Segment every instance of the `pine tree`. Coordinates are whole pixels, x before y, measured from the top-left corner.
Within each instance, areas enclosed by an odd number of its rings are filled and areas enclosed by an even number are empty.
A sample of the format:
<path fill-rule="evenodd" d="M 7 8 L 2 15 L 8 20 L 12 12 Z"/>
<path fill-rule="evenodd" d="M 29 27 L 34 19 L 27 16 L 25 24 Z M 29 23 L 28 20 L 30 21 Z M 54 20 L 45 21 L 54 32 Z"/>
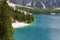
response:
<path fill-rule="evenodd" d="M 8 0 L 3 0 L 3 1 L 0 6 L 1 7 L 0 10 L 0 40 L 13 40 L 13 35 L 12 37 L 13 33 L 13 28 L 11 24 L 12 24 L 11 15 L 10 11 L 9 10 L 10 7 L 8 6 L 7 1 Z"/>

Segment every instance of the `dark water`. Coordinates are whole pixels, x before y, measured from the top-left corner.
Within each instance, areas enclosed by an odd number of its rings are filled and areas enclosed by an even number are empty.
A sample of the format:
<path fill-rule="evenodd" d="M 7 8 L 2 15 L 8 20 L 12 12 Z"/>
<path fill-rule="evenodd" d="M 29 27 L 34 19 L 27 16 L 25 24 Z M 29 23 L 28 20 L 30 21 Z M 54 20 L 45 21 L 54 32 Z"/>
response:
<path fill-rule="evenodd" d="M 55 16 L 51 15 L 46 15 L 38 14 L 36 15 L 35 16 L 35 22 L 29 26 L 22 28 L 15 29 L 15 31 L 14 36 L 15 40 L 60 40 L 60 16 L 54 15 Z"/>

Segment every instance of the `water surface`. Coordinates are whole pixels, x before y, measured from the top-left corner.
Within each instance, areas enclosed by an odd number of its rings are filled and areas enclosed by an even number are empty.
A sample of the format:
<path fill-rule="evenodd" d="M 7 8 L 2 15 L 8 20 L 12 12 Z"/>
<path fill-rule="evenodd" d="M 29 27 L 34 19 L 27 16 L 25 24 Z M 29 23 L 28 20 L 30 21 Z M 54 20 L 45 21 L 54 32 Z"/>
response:
<path fill-rule="evenodd" d="M 14 36 L 15 40 L 60 40 L 60 16 L 56 15 L 46 15 L 39 14 L 35 15 L 35 22 L 32 24 L 26 27 L 22 28 L 15 29 L 15 31 Z"/>

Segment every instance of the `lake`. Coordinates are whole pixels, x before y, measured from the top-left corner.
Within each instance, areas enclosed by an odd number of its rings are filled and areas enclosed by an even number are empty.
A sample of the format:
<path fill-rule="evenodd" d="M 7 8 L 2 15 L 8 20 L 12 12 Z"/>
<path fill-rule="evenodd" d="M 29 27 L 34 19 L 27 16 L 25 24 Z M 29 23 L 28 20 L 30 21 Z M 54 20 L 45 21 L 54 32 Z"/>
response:
<path fill-rule="evenodd" d="M 16 40 L 60 40 L 60 16 L 58 15 L 48 15 L 40 14 L 36 14 L 35 16 L 35 20 L 31 25 L 21 28 L 19 28 L 15 29 L 14 35 L 13 35 L 15 39 Z"/>

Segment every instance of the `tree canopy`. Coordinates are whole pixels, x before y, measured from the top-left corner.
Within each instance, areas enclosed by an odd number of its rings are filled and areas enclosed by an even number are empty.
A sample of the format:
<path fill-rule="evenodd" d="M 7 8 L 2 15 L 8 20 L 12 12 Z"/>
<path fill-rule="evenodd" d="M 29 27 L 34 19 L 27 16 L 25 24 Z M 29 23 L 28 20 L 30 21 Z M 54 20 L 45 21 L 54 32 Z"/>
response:
<path fill-rule="evenodd" d="M 24 12 L 19 12 L 16 10 L 14 11 L 12 7 L 11 7 L 7 4 L 7 0 L 2 0 L 4 1 L 0 1 L 0 40 L 14 40 L 13 35 L 13 31 L 12 22 L 12 18 L 15 20 L 22 21 L 26 22 L 27 19 L 28 22 L 26 23 L 30 23 L 34 21 L 33 15 L 27 15 L 29 14 L 25 15 Z"/>

